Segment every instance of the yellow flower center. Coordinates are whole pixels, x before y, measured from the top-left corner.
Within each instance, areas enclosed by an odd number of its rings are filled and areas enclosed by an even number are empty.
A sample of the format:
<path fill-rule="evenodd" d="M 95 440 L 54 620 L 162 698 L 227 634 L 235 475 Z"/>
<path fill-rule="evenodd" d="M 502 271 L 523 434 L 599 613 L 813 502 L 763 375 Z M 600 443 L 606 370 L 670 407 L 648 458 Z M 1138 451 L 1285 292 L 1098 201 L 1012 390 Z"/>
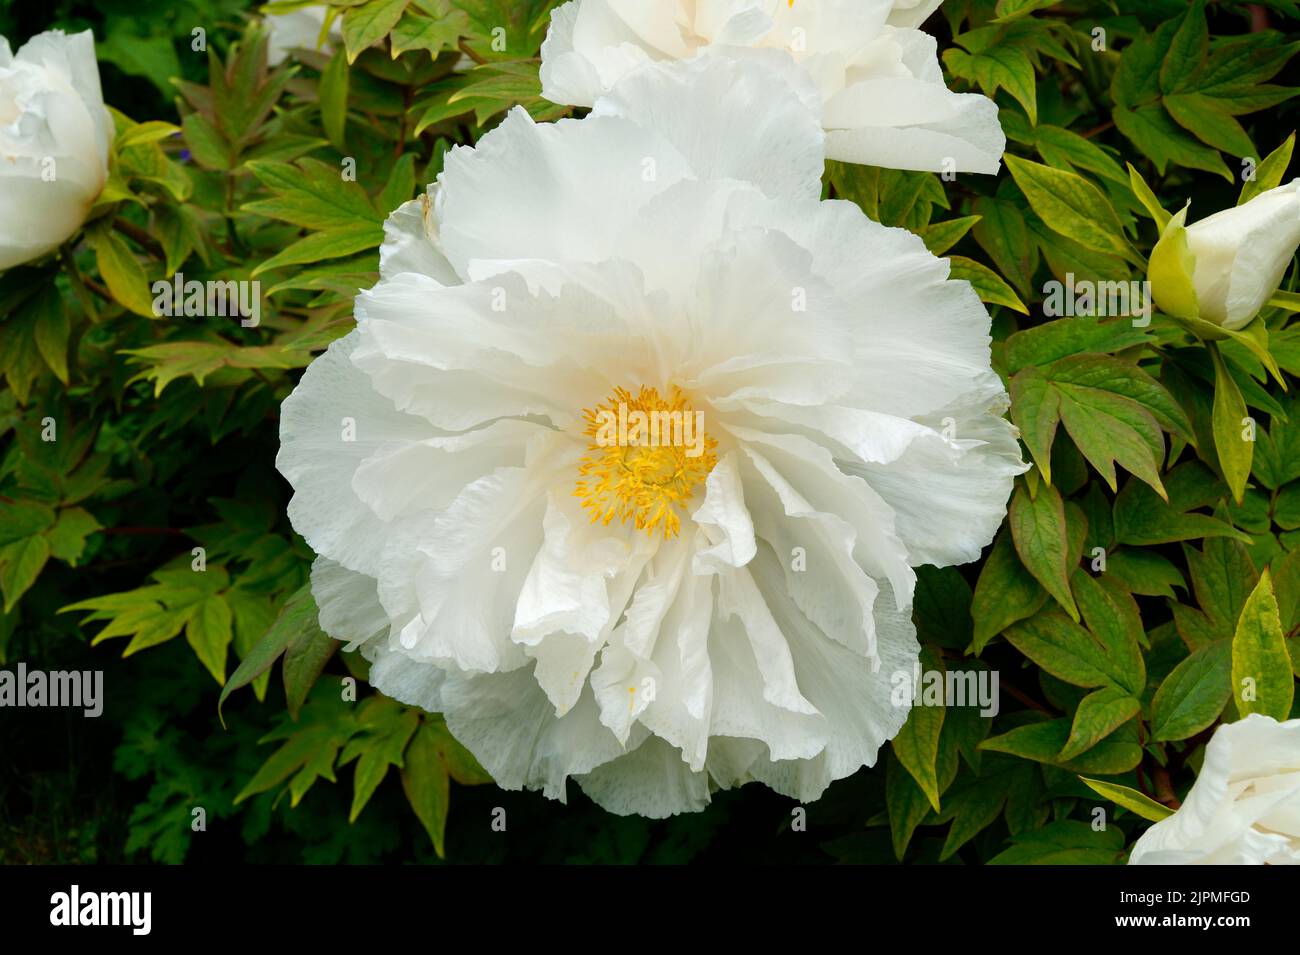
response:
<path fill-rule="evenodd" d="M 636 395 L 620 387 L 605 402 L 583 412 L 590 453 L 582 458 L 574 493 L 591 514 L 591 523 L 632 520 L 637 528 L 652 534 L 659 530 L 665 539 L 676 535 L 680 528 L 680 508 L 691 498 L 697 485 L 703 482 L 716 463 L 716 441 L 703 431 L 703 412 L 694 411 L 684 393 L 674 385 L 669 398 L 661 398 L 656 388 L 642 386 Z"/>

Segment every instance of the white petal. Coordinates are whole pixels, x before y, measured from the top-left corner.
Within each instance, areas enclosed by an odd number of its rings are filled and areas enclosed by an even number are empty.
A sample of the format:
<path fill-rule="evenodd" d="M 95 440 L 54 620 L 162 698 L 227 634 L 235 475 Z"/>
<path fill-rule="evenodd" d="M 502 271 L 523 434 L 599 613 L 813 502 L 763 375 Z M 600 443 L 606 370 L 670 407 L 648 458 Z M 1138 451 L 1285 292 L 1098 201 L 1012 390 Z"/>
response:
<path fill-rule="evenodd" d="M 427 193 L 401 205 L 387 217 L 383 227 L 385 237 L 380 249 L 380 275 L 382 279 L 404 272 L 413 272 L 432 277 L 444 285 L 458 284 L 459 279 L 438 246 L 432 201 Z"/>
<path fill-rule="evenodd" d="M 378 557 L 389 528 L 358 496 L 352 487 L 352 477 L 361 464 L 381 447 L 396 442 L 419 441 L 438 433 L 425 420 L 400 412 L 371 388 L 369 380 L 349 360 L 360 339 L 356 330 L 336 342 L 309 366 L 293 393 L 282 404 L 280 430 L 281 446 L 275 464 L 295 491 L 287 509 L 293 526 L 319 554 L 333 559 L 347 567 L 378 577 Z"/>
<path fill-rule="evenodd" d="M 648 64 L 620 80 L 608 95 L 596 101 L 593 116 L 624 116 L 659 133 L 684 156 L 695 179 L 734 179 L 752 182 L 768 195 L 814 198 L 820 195 L 823 160 L 823 135 L 816 115 L 811 113 L 794 89 L 780 75 L 758 63 L 719 56 L 707 56 L 681 62 Z M 758 113 L 752 107 L 763 104 Z"/>
<path fill-rule="evenodd" d="M 353 571 L 325 557 L 316 557 L 311 570 L 311 588 L 319 613 L 319 623 L 322 630 L 331 637 L 349 644 L 348 650 L 388 631 L 389 619 L 378 599 L 376 579 Z"/>

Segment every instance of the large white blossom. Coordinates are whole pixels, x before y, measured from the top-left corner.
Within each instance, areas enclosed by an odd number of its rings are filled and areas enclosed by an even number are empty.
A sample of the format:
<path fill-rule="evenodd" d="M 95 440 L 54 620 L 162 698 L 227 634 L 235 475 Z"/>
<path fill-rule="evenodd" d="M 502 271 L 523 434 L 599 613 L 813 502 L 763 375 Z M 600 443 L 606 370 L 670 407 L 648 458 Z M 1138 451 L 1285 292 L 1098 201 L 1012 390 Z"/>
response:
<path fill-rule="evenodd" d="M 103 102 L 91 31 L 68 35 L 56 29 L 34 36 L 13 55 L 8 40 L 0 36 L 0 271 L 52 252 L 82 225 L 102 191 L 108 175 L 108 154 L 114 126 Z"/>
<path fill-rule="evenodd" d="M 1300 865 L 1300 718 L 1284 722 L 1259 714 L 1252 714 L 1237 722 L 1220 726 L 1207 744 L 1203 764 L 1191 791 L 1177 812 L 1147 829 L 1131 851 L 1129 864 Z"/>
<path fill-rule="evenodd" d="M 311 574 L 323 629 L 366 653 L 376 688 L 438 713 L 502 786 L 564 799 L 569 777 L 608 810 L 658 817 L 705 807 L 712 792 L 756 780 L 800 800 L 816 799 L 831 781 L 874 763 L 879 747 L 902 727 L 908 707 L 891 705 L 890 674 L 912 671 L 919 650 L 910 616 L 916 564 L 973 561 L 1001 522 L 1014 475 L 1024 468 L 989 352 L 990 317 L 973 290 L 908 232 L 873 223 L 852 203 L 819 200 L 823 133 L 786 83 L 756 63 L 712 58 L 650 66 L 628 77 L 584 119 L 537 125 L 518 108 L 474 147 L 452 150 L 436 185 L 389 217 L 378 285 L 356 299 L 357 327 L 312 364 L 282 408 L 280 470 L 294 488 L 289 517 L 319 556 Z M 637 408 L 699 413 L 703 432 L 659 447 L 603 441 L 592 423 L 620 401 Z"/>
<path fill-rule="evenodd" d="M 997 173 L 1006 143 L 995 103 L 983 95 L 948 91 L 939 64 L 935 38 L 916 28 L 939 4 L 932 0 L 658 0 L 572 0 L 556 9 L 542 51 L 543 96 L 562 104 L 589 106 L 621 78 L 647 62 L 686 59 L 707 55 L 753 59 L 782 73 L 824 126 L 827 158 L 906 170 Z"/>

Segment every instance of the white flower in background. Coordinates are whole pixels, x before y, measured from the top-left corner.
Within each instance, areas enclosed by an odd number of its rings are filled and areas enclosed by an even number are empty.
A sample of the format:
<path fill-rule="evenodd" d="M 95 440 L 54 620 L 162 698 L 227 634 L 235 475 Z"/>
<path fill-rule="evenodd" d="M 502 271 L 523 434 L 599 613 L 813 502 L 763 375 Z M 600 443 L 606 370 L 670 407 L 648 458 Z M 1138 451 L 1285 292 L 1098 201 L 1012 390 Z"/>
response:
<path fill-rule="evenodd" d="M 1220 726 L 1206 747 L 1204 763 L 1189 794 L 1178 811 L 1147 829 L 1130 853 L 1129 864 L 1215 864 L 1219 865 L 1300 864 L 1300 718 L 1283 722 L 1254 713 L 1239 722 Z"/>
<path fill-rule="evenodd" d="M 878 748 L 902 727 L 908 708 L 890 705 L 890 674 L 911 671 L 919 652 L 910 616 L 916 564 L 973 561 L 999 525 L 1021 457 L 989 353 L 990 318 L 973 290 L 908 232 L 876 225 L 851 203 L 819 200 L 823 134 L 786 84 L 756 63 L 709 59 L 651 67 L 626 80 L 585 119 L 538 125 L 517 108 L 473 149 L 455 148 L 428 197 L 405 204 L 387 221 L 379 284 L 356 299 L 358 327 L 316 360 L 283 406 L 278 467 L 294 488 L 289 517 L 318 554 L 312 578 L 323 628 L 372 659 L 371 683 L 390 696 L 445 714 L 448 727 L 506 789 L 535 788 L 563 800 L 569 776 L 607 810 L 658 817 L 705 807 L 712 791 L 756 780 L 799 800 L 815 800 L 830 782 L 875 762 Z M 620 403 L 626 412 L 681 412 L 671 430 L 636 445 L 604 429 Z"/>
<path fill-rule="evenodd" d="M 104 107 L 91 31 L 68 35 L 56 30 L 34 36 L 13 55 L 7 39 L 0 36 L 0 270 L 40 257 L 56 248 L 80 227 L 103 188 L 108 172 L 108 155 L 113 121 Z"/>
<path fill-rule="evenodd" d="M 909 170 L 997 173 L 1006 143 L 995 102 L 979 94 L 950 92 L 945 86 L 934 37 L 914 28 L 938 5 L 934 2 L 892 3 L 886 0 L 575 0 L 556 8 L 542 51 L 541 77 L 544 97 L 558 103 L 587 107 L 625 75 L 645 63 L 710 55 L 756 59 L 784 73 L 826 130 L 825 155 L 831 159 Z"/>
<path fill-rule="evenodd" d="M 936 10 L 941 6 L 943 0 L 892 0 L 892 10 L 888 17 L 888 23 L 893 26 L 907 28 L 919 28 L 924 21 Z"/>
<path fill-rule="evenodd" d="M 341 17 L 335 17 L 327 34 L 324 30 L 325 19 L 330 7 L 324 4 L 314 4 L 280 14 L 268 14 L 265 18 L 268 35 L 268 64 L 273 67 L 288 59 L 294 49 L 318 50 L 326 54 L 333 53 L 334 44 L 342 41 Z"/>
<path fill-rule="evenodd" d="M 1154 298 L 1164 311 L 1182 317 L 1196 317 L 1234 331 L 1247 325 L 1275 294 L 1300 245 L 1300 179 L 1259 194 L 1242 205 L 1221 211 L 1185 227 L 1186 207 L 1170 221 L 1152 255 L 1150 277 Z"/>

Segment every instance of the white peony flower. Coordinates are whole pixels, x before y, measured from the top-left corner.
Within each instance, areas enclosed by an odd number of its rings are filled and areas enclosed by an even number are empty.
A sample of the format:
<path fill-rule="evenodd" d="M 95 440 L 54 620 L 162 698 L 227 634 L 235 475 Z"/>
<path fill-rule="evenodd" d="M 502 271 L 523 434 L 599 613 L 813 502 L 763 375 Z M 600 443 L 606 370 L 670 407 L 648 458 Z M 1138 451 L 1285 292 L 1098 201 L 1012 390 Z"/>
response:
<path fill-rule="evenodd" d="M 1232 330 L 1242 328 L 1254 318 L 1276 292 L 1300 245 L 1300 178 L 1289 183 L 1261 193 L 1244 204 L 1217 212 L 1185 228 L 1191 283 L 1195 291 L 1197 317 Z M 1167 285 L 1161 273 L 1152 274 L 1153 293 L 1159 300 Z M 1183 209 L 1172 225 L 1176 231 L 1187 211 Z M 1187 281 L 1180 274 L 1175 281 Z"/>
<path fill-rule="evenodd" d="M 938 4 L 932 0 L 893 3 L 885 0 L 574 0 L 555 9 L 542 53 L 543 96 L 558 103 L 588 107 L 622 77 L 647 62 L 683 59 L 706 54 L 756 59 L 781 72 L 795 85 L 826 131 L 825 150 L 827 158 L 906 170 L 997 173 L 1006 143 L 995 102 L 979 94 L 949 92 L 945 85 L 933 37 L 915 28 Z"/>
<path fill-rule="evenodd" d="M 91 31 L 69 35 L 57 30 L 36 35 L 13 54 L 6 38 L 0 36 L 0 271 L 34 259 L 56 249 L 81 226 L 106 182 L 113 121 L 104 107 Z"/>
<path fill-rule="evenodd" d="M 658 817 L 704 808 L 712 791 L 756 780 L 800 800 L 816 799 L 831 781 L 870 764 L 907 715 L 890 702 L 890 674 L 911 669 L 919 653 L 910 614 L 915 564 L 973 561 L 996 530 L 1021 461 L 1000 381 L 990 368 L 989 317 L 974 291 L 907 231 L 878 226 L 851 203 L 819 200 L 823 134 L 786 84 L 754 63 L 710 59 L 650 67 L 627 79 L 586 118 L 538 126 L 518 108 L 474 148 L 455 148 L 426 198 L 405 204 L 387 220 L 379 284 L 356 299 L 357 327 L 313 363 L 283 407 L 278 467 L 294 488 L 289 517 L 319 556 L 311 576 L 324 630 L 372 659 L 371 682 L 388 695 L 444 714 L 450 729 L 506 789 L 535 788 L 562 800 L 570 777 L 607 810 Z M 657 413 L 672 426 L 651 436 L 635 427 L 635 412 Z"/>
<path fill-rule="evenodd" d="M 342 40 L 342 17 L 334 17 L 327 34 L 324 30 L 325 19 L 330 7 L 325 4 L 314 4 L 280 14 L 270 14 L 265 17 L 268 39 L 268 64 L 274 67 L 289 58 L 293 49 L 317 50 L 326 54 L 332 54 L 336 44 Z"/>
<path fill-rule="evenodd" d="M 925 20 L 941 6 L 943 0 L 893 0 L 892 9 L 888 17 L 888 23 L 893 26 L 907 28 L 919 28 Z"/>
<path fill-rule="evenodd" d="M 1179 811 L 1152 826 L 1139 838 L 1130 855 L 1129 864 L 1215 864 L 1219 865 L 1300 864 L 1300 718 L 1283 722 L 1258 714 L 1252 714 L 1238 722 L 1219 726 L 1206 748 L 1203 767 Z"/>

